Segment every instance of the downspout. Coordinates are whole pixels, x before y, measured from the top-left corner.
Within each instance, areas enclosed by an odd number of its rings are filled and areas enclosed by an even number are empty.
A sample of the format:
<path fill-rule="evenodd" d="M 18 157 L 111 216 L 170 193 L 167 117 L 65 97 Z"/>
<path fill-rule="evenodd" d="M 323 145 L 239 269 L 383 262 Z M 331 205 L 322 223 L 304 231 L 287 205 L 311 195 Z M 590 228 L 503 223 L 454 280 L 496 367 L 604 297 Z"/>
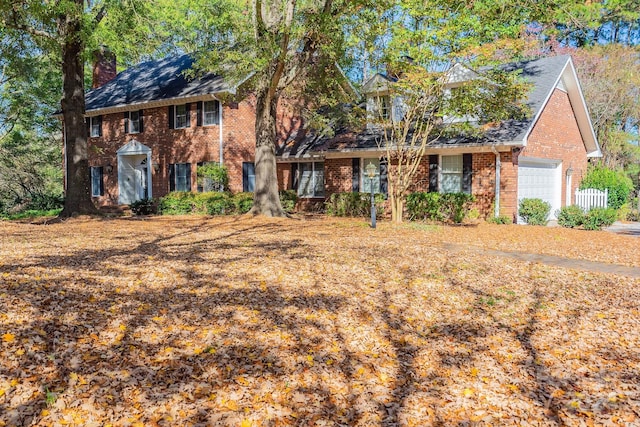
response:
<path fill-rule="evenodd" d="M 495 194 L 495 200 L 494 215 L 496 218 L 500 216 L 500 190 L 501 168 L 501 164 L 500 153 L 496 150 L 495 146 L 491 146 L 491 151 L 495 154 L 496 158 L 496 165 Z"/>
<path fill-rule="evenodd" d="M 222 115 L 223 106 L 221 101 L 217 101 L 219 102 L 219 158 L 219 163 L 221 167 L 223 164 L 223 152 L 224 148 L 223 139 L 223 113 Z"/>

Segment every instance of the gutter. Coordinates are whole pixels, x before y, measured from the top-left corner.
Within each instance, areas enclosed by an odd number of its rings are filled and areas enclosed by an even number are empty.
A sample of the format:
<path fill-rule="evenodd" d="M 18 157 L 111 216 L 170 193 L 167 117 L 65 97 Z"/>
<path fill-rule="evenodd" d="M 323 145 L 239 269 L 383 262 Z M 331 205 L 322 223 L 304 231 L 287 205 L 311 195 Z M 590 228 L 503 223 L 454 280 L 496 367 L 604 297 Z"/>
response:
<path fill-rule="evenodd" d="M 496 169 L 495 192 L 494 216 L 499 218 L 500 212 L 500 191 L 501 169 L 501 164 L 500 153 L 496 149 L 495 145 L 491 145 L 491 151 L 495 154 L 496 158 Z"/>

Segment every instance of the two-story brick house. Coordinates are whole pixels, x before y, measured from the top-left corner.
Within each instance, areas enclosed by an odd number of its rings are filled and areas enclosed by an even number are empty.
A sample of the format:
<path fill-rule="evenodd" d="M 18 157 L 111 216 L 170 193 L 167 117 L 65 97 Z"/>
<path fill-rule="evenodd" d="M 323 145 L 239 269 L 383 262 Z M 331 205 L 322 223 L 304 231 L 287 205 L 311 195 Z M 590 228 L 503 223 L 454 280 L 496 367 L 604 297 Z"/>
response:
<path fill-rule="evenodd" d="M 489 130 L 480 137 L 451 137 L 434 139 L 428 146 L 422 165 L 415 178 L 415 191 L 464 192 L 472 194 L 476 197 L 476 206 L 482 216 L 505 215 L 517 220 L 518 201 L 527 198 L 541 198 L 551 205 L 550 219 L 555 218 L 555 212 L 563 206 L 572 204 L 574 193 L 587 169 L 588 158 L 601 155 L 572 60 L 569 56 L 557 56 L 504 66 L 509 71 L 518 70 L 531 86 L 526 102 L 532 114 L 523 120 L 508 120 Z M 330 137 L 302 131 L 284 145 L 279 152 L 279 167 L 282 187 L 297 183 L 301 195 L 320 201 L 332 193 L 355 191 L 369 191 L 371 185 L 378 191 L 384 192 L 387 165 L 384 159 L 384 148 L 378 146 L 381 136 L 377 130 L 369 126 L 363 129 L 339 129 Z M 364 84 L 362 90 L 367 99 L 367 109 L 379 105 L 393 115 L 396 100 L 390 98 L 386 86 L 392 79 L 378 73 Z M 472 70 L 456 65 L 450 74 L 448 88 L 452 89 L 477 76 Z M 371 163 L 376 167 L 377 175 L 372 184 L 361 172 Z M 373 102 L 374 98 L 384 102 Z"/>

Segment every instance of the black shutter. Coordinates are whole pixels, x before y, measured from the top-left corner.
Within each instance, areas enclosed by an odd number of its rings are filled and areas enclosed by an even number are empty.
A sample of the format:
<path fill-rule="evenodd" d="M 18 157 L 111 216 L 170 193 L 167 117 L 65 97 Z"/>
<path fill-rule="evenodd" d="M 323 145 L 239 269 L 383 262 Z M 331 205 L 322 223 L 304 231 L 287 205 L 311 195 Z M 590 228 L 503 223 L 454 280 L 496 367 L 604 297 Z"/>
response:
<path fill-rule="evenodd" d="M 175 107 L 172 105 L 168 107 L 168 124 L 170 129 L 174 129 L 175 127 Z"/>
<path fill-rule="evenodd" d="M 185 191 L 191 192 L 191 163 L 186 163 L 186 186 L 187 190 Z"/>
<path fill-rule="evenodd" d="M 169 191 L 171 192 L 175 191 L 175 164 L 169 164 Z"/>
<path fill-rule="evenodd" d="M 299 181 L 298 170 L 299 164 L 297 163 L 292 163 L 291 166 L 291 187 L 292 189 L 297 191 L 298 189 Z"/>
<path fill-rule="evenodd" d="M 203 124 L 203 101 L 198 101 L 196 104 L 197 120 L 196 125 L 198 126 L 202 126 Z"/>
<path fill-rule="evenodd" d="M 360 190 L 360 158 L 353 158 L 352 161 L 352 192 L 359 192 Z"/>
<path fill-rule="evenodd" d="M 142 133 L 143 131 L 143 110 L 139 110 L 139 132 Z"/>
<path fill-rule="evenodd" d="M 388 194 L 388 162 L 387 158 L 382 158 L 380 161 L 380 189 L 381 193 L 385 195 L 385 199 Z"/>
<path fill-rule="evenodd" d="M 191 115 L 190 114 L 191 105 L 190 103 L 186 103 L 185 106 L 186 122 L 186 126 L 188 129 L 191 125 L 190 118 Z"/>
<path fill-rule="evenodd" d="M 471 194 L 472 190 L 472 153 L 468 153 L 463 155 L 463 167 L 462 190 L 463 193 Z"/>
<path fill-rule="evenodd" d="M 247 162 L 243 162 L 242 167 L 242 174 L 243 192 L 248 192 L 249 182 L 249 163 Z"/>
<path fill-rule="evenodd" d="M 98 166 L 99 182 L 99 194 L 100 196 L 104 196 L 104 191 L 103 172 L 103 168 L 101 165 L 99 168 Z"/>
<path fill-rule="evenodd" d="M 102 136 L 102 115 L 98 115 L 100 116 L 97 116 L 98 128 L 98 136 Z"/>
<path fill-rule="evenodd" d="M 125 134 L 128 134 L 129 132 L 129 121 L 130 113 L 127 111 L 125 111 L 124 114 L 124 130 Z"/>
<path fill-rule="evenodd" d="M 429 155 L 429 192 L 438 192 L 438 155 Z"/>
<path fill-rule="evenodd" d="M 91 137 L 91 118 L 89 117 L 85 117 L 85 122 L 87 133 L 87 137 Z"/>

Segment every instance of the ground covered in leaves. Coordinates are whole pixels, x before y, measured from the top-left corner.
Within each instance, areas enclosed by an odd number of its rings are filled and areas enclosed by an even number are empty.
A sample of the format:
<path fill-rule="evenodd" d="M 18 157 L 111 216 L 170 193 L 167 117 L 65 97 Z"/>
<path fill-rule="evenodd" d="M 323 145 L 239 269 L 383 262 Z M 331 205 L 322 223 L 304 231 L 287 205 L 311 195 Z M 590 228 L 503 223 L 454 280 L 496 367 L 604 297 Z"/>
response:
<path fill-rule="evenodd" d="M 90 426 L 172 426 L 176 425 L 283 426 L 357 426 L 640 425 L 640 279 L 627 275 L 595 272 L 503 257 L 509 250 L 640 267 L 640 238 L 606 233 L 523 226 L 444 227 L 413 225 L 396 228 L 384 223 L 373 231 L 362 220 L 273 220 L 245 218 L 161 218 L 145 219 L 73 219 L 61 224 L 41 225 L 0 222 L 0 426 L 63 425 Z"/>

